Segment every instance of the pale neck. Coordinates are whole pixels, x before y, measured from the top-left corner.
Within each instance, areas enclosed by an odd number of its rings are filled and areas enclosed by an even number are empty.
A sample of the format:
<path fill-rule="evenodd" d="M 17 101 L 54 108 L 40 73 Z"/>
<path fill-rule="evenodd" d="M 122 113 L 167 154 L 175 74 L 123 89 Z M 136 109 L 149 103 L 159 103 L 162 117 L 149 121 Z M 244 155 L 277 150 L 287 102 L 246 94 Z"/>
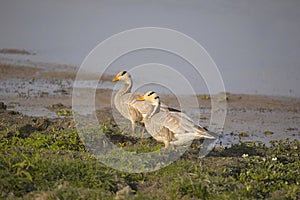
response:
<path fill-rule="evenodd" d="M 117 98 L 125 94 L 130 92 L 132 88 L 132 81 L 129 77 L 128 79 L 123 82 L 125 82 L 124 87 L 117 92 L 115 98 Z"/>
<path fill-rule="evenodd" d="M 155 103 L 157 104 L 153 104 L 153 106 L 151 110 L 145 117 L 146 120 L 148 120 L 154 115 L 160 111 L 160 103 Z"/>

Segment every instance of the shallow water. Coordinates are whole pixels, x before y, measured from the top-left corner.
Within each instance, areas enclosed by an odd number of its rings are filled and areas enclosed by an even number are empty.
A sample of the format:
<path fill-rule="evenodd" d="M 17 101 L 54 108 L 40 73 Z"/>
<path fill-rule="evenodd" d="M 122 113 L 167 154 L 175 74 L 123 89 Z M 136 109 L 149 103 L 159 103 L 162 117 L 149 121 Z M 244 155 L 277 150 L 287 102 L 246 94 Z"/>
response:
<path fill-rule="evenodd" d="M 0 92 L 2 96 L 14 96 L 22 98 L 35 97 L 49 96 L 58 95 L 70 95 L 70 90 L 72 85 L 72 81 L 70 80 L 50 80 L 32 79 L 30 80 L 14 78 L 12 79 L 4 80 L 0 80 Z"/>
<path fill-rule="evenodd" d="M 220 135 L 217 145 L 228 146 L 239 143 L 240 141 L 245 142 L 260 142 L 269 145 L 271 140 L 276 140 L 289 138 L 292 140 L 296 139 L 300 141 L 300 132 L 297 127 L 300 127 L 300 115 L 296 112 L 286 112 L 278 111 L 262 112 L 254 110 L 246 110 L 235 109 L 231 110 L 228 110 L 224 127 L 219 133 Z M 199 124 L 208 128 L 210 123 L 210 109 L 200 109 L 201 116 L 206 116 L 200 120 Z M 199 121 L 193 116 L 197 116 L 197 111 L 194 109 L 189 109 L 186 113 L 193 118 L 194 121 Z M 265 131 L 271 131 L 272 133 L 271 135 L 265 134 Z M 239 134 L 246 133 L 246 137 Z"/>
<path fill-rule="evenodd" d="M 39 117 L 56 118 L 60 117 L 55 112 L 43 107 L 35 106 L 30 107 L 28 106 L 14 106 L 13 108 L 9 108 L 8 110 L 12 110 L 20 112 L 20 113 L 28 116 Z"/>
<path fill-rule="evenodd" d="M 11 48 L 24 49 L 36 53 L 36 55 L 12 55 L 8 57 L 18 60 L 31 60 L 35 62 L 48 62 L 80 66 L 84 59 L 93 48 L 109 37 L 120 32 L 136 27 L 154 26 L 170 28 L 184 33 L 196 40 L 207 50 L 216 63 L 224 80 L 225 86 L 228 92 L 236 93 L 261 94 L 291 96 L 300 97 L 299 82 L 299 56 L 300 52 L 299 43 L 299 11 L 300 5 L 297 0 L 281 1 L 266 0 L 262 2 L 249 0 L 232 2 L 206 1 L 173 2 L 169 1 L 158 2 L 140 1 L 136 2 L 96 1 L 90 2 L 80 1 L 72 2 L 72 6 L 68 1 L 47 1 L 42 4 L 37 0 L 25 0 L 21 2 L 6 1 L 1 4 L 0 20 L 1 25 L 0 48 Z M 162 52 L 137 52 L 135 56 L 125 55 L 123 59 L 118 59 L 110 66 L 112 74 L 124 69 L 133 67 L 139 64 L 152 62 L 167 64 L 179 71 L 183 68 L 187 78 L 193 79 L 193 71 L 183 60 Z M 199 79 L 191 80 L 195 86 Z"/>

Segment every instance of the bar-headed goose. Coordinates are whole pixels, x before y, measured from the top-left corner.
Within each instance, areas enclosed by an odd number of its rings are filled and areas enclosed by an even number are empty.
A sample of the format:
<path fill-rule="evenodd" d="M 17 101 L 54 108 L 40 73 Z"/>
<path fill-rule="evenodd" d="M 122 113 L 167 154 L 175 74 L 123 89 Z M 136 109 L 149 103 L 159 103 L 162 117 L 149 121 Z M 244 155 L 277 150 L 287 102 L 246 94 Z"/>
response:
<path fill-rule="evenodd" d="M 195 125 L 191 118 L 190 118 L 185 114 L 181 112 L 160 112 L 160 99 L 158 95 L 153 91 L 149 91 L 139 98 L 137 100 L 142 102 L 146 101 L 152 104 L 152 108 L 148 112 L 144 119 L 146 129 L 156 140 L 165 144 L 165 148 L 168 148 L 169 144 L 173 145 L 178 146 L 186 144 L 194 139 L 206 138 L 210 139 L 214 139 L 214 137 L 208 133 L 210 132 L 200 126 Z"/>

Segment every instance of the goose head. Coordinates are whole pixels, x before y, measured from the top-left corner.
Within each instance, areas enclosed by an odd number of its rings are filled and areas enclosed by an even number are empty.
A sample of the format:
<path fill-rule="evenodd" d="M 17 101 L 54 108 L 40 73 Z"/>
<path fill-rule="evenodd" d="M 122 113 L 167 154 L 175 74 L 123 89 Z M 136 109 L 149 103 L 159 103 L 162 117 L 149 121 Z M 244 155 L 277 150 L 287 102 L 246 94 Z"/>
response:
<path fill-rule="evenodd" d="M 120 71 L 112 80 L 112 82 L 120 81 L 129 82 L 131 81 L 131 77 L 129 73 L 126 71 Z"/>
<path fill-rule="evenodd" d="M 160 100 L 158 95 L 154 92 L 152 91 L 148 91 L 150 92 L 147 92 L 141 97 L 136 100 L 141 101 L 147 101 L 151 103 L 152 105 L 156 105 L 160 104 Z"/>

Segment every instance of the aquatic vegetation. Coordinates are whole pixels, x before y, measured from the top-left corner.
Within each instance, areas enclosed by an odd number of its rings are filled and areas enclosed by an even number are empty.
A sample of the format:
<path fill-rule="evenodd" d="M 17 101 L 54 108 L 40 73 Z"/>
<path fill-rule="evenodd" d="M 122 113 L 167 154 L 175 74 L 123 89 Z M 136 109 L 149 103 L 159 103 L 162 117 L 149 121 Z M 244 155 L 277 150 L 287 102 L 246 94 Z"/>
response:
<path fill-rule="evenodd" d="M 271 131 L 270 131 L 265 131 L 264 134 L 267 135 L 271 135 L 275 133 Z"/>
<path fill-rule="evenodd" d="M 210 98 L 210 95 L 203 95 L 202 98 L 202 100 L 210 100 L 211 96 Z"/>
<path fill-rule="evenodd" d="M 241 132 L 240 134 L 239 132 L 239 137 L 249 137 L 249 134 L 245 132 Z"/>
<path fill-rule="evenodd" d="M 57 116 L 62 117 L 69 117 L 75 115 L 73 114 L 78 114 L 76 113 L 75 112 L 71 110 L 71 108 L 66 106 L 61 103 L 57 103 L 59 104 L 54 104 L 50 106 L 49 107 L 50 110 L 54 111 L 57 115 Z"/>

